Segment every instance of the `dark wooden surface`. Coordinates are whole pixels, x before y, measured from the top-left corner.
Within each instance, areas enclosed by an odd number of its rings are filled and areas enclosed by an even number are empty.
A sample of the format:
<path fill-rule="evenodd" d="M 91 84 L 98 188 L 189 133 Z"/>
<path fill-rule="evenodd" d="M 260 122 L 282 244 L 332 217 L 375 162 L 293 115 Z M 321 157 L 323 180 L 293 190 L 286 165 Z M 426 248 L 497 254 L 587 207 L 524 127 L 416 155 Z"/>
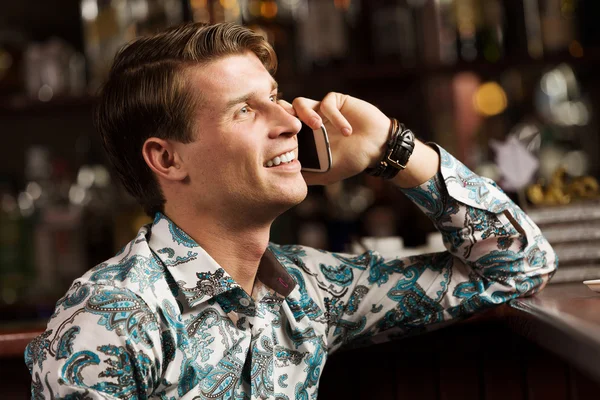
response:
<path fill-rule="evenodd" d="M 512 311 L 506 321 L 516 333 L 550 351 L 589 374 L 600 383 L 600 294 L 592 291 L 580 283 L 563 284 L 551 285 L 536 296 L 512 301 L 510 305 Z"/>
<path fill-rule="evenodd" d="M 505 400 L 594 400 L 600 398 L 600 377 L 597 372 L 600 365 L 600 294 L 594 293 L 581 283 L 550 285 L 538 295 L 516 301 L 481 314 L 466 321 L 432 333 L 372 347 L 332 355 L 324 370 L 320 386 L 319 400 L 342 399 Z M 350 374 L 353 378 L 350 391 L 345 385 Z"/>
<path fill-rule="evenodd" d="M 533 296 L 512 301 L 510 305 L 522 311 L 524 310 L 535 316 L 547 316 L 554 320 L 557 324 L 563 324 L 571 326 L 575 329 L 589 335 L 592 338 L 600 345 L 600 293 L 593 292 L 586 285 L 579 283 L 568 283 L 562 284 L 549 285 L 541 292 Z"/>
<path fill-rule="evenodd" d="M 43 328 L 38 325 L 30 327 L 22 328 L 15 327 L 11 328 L 0 328 L 0 360 L 3 359 L 23 356 L 26 345 L 38 335 L 43 332 Z"/>
<path fill-rule="evenodd" d="M 588 374 L 563 358 L 516 333 L 503 319 L 484 318 L 472 323 L 459 324 L 424 335 L 366 348 L 342 352 L 332 355 L 324 369 L 319 390 L 319 400 L 336 400 L 340 399 L 357 400 L 369 399 L 412 400 L 598 400 L 600 391 L 600 383 Z"/>

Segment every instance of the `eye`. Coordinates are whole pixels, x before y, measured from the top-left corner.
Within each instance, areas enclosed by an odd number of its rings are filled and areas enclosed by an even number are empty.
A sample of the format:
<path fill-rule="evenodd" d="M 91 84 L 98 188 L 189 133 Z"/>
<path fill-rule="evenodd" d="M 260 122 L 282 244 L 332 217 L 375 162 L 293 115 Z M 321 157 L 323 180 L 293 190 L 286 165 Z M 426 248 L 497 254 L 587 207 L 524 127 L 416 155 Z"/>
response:
<path fill-rule="evenodd" d="M 241 114 L 246 114 L 250 111 L 249 110 L 248 106 L 246 106 L 242 108 L 239 110 L 240 115 Z"/>
<path fill-rule="evenodd" d="M 269 97 L 270 101 L 275 103 L 282 99 L 282 92 L 277 92 L 279 93 L 273 94 Z"/>

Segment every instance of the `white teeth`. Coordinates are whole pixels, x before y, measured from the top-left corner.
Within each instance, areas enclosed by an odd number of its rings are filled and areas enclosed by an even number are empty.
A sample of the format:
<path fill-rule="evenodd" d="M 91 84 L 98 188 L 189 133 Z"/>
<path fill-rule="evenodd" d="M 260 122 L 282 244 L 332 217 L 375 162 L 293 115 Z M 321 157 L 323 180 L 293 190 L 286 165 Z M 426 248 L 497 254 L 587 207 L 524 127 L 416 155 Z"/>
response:
<path fill-rule="evenodd" d="M 277 166 L 283 163 L 288 163 L 296 159 L 296 154 L 292 151 L 288 152 L 276 157 L 271 160 L 269 160 L 266 164 L 267 167 Z"/>

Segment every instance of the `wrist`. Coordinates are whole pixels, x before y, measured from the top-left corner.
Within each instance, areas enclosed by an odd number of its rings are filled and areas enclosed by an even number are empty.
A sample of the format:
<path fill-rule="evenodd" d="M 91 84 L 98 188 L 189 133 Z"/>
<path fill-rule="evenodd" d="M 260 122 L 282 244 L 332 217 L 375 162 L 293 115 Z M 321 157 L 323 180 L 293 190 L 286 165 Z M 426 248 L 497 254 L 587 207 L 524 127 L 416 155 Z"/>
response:
<path fill-rule="evenodd" d="M 373 156 L 367 168 L 375 168 L 385 155 L 387 151 L 388 147 L 388 143 L 391 136 L 393 132 L 394 126 L 394 119 L 386 117 L 386 123 L 381 123 L 377 122 L 377 131 L 382 133 L 377 136 L 377 140 L 380 144 L 377 150 L 378 150 Z"/>
<path fill-rule="evenodd" d="M 415 137 L 412 131 L 392 117 L 390 129 L 388 135 L 388 140 L 381 155 L 379 160 L 374 167 L 369 167 L 364 171 L 368 174 L 377 177 L 381 177 L 385 179 L 392 179 L 401 171 L 405 169 L 414 150 L 415 142 Z"/>
<path fill-rule="evenodd" d="M 436 175 L 439 170 L 440 160 L 439 154 L 431 147 L 416 139 L 413 153 L 410 160 L 405 169 L 395 176 L 393 181 L 398 187 L 407 189 L 418 186 L 428 181 Z"/>

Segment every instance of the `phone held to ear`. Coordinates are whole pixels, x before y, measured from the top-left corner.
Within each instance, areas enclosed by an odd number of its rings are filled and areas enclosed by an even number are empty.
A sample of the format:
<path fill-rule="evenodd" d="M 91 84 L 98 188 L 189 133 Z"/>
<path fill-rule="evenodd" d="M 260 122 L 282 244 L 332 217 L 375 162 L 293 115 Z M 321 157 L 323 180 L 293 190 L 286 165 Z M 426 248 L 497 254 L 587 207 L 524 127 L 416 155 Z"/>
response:
<path fill-rule="evenodd" d="M 326 128 L 322 125 L 320 129 L 314 130 L 304 123 L 302 123 L 302 128 L 297 135 L 298 145 L 298 159 L 301 165 L 303 171 L 318 172 L 326 172 L 331 168 L 332 162 L 332 157 Z"/>

